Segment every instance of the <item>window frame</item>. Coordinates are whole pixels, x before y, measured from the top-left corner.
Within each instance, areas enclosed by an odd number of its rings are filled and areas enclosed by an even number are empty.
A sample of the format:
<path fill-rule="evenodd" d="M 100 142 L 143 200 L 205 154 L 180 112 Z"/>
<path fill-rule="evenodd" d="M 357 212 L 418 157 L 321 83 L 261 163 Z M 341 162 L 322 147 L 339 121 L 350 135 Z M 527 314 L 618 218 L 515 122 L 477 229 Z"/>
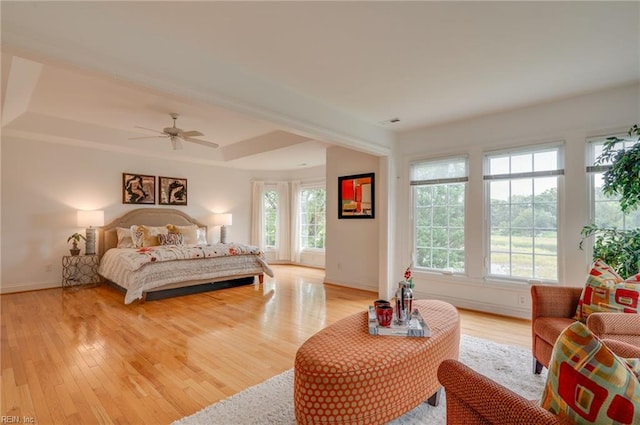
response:
<path fill-rule="evenodd" d="M 263 214 L 262 212 L 263 220 L 263 233 L 262 237 L 264 241 L 264 247 L 265 251 L 275 251 L 278 249 L 279 237 L 279 229 L 278 222 L 279 224 L 280 205 L 280 201 L 279 197 L 278 188 L 276 184 L 268 183 L 264 185 L 262 196 L 263 208 Z M 267 211 L 264 203 L 267 192 L 274 192 L 276 196 L 275 221 L 274 225 L 275 229 L 274 240 L 274 246 L 267 245 Z"/>
<path fill-rule="evenodd" d="M 298 216 L 298 242 L 301 252 L 325 252 L 326 248 L 327 204 L 327 193 L 326 184 L 320 183 L 308 183 L 300 186 L 299 192 L 299 200 L 296 213 Z M 303 203 L 303 192 L 306 190 L 323 190 L 325 196 L 323 221 L 325 230 L 323 240 L 323 248 L 311 247 L 305 247 L 303 244 L 303 225 L 304 227 L 303 218 L 303 211 L 302 207 Z"/>
<path fill-rule="evenodd" d="M 409 167 L 410 199 L 412 215 L 411 236 L 412 253 L 411 255 L 412 267 L 418 271 L 433 273 L 439 273 L 447 275 L 467 275 L 468 271 L 468 264 L 466 252 L 467 244 L 467 216 L 468 193 L 469 171 L 469 159 L 467 155 L 453 155 L 451 156 L 417 160 L 410 163 Z M 416 192 L 418 188 L 427 186 L 434 187 L 447 187 L 447 198 L 449 193 L 449 186 L 463 184 L 464 193 L 462 197 L 462 249 L 461 247 L 463 266 L 462 270 L 458 270 L 448 267 L 444 268 L 426 267 L 418 265 L 417 256 L 418 248 L 417 244 L 419 215 L 418 213 L 417 194 Z M 464 176 L 459 175 L 450 177 L 440 176 L 438 178 L 420 179 L 414 179 L 414 171 L 418 166 L 431 164 L 435 165 L 444 163 L 451 164 L 456 162 L 460 162 L 464 163 Z M 451 229 L 449 221 L 446 226 L 447 232 L 447 241 L 450 241 L 449 237 Z M 447 255 L 447 264 L 449 264 L 451 249 L 445 248 Z M 447 218 L 450 218 L 449 208 L 451 204 L 447 202 Z M 429 248 L 432 252 L 434 247 L 432 242 Z M 453 227 L 457 229 L 460 227 Z"/>
<path fill-rule="evenodd" d="M 484 230 L 484 269 L 483 274 L 486 280 L 510 282 L 520 284 L 547 283 L 556 284 L 561 281 L 562 271 L 562 266 L 560 261 L 562 216 L 561 210 L 562 200 L 562 190 L 565 160 L 565 141 L 556 141 L 549 143 L 544 143 L 485 152 L 483 156 L 484 207 L 485 211 Z M 523 276 L 513 275 L 512 257 L 514 253 L 511 242 L 508 251 L 510 267 L 509 275 L 492 273 L 492 210 L 491 181 L 509 181 L 511 189 L 511 182 L 520 179 L 531 178 L 535 189 L 535 178 L 556 177 L 556 240 L 555 266 L 556 278 L 552 279 L 535 276 L 536 264 L 536 256 L 552 257 L 554 255 L 536 254 L 535 236 L 532 236 L 531 251 L 526 253 L 515 252 L 516 254 L 531 255 L 533 276 Z M 511 156 L 540 153 L 553 150 L 557 153 L 557 164 L 555 169 L 534 171 L 535 160 L 532 156 L 532 170 L 528 172 L 514 172 L 490 174 L 490 163 L 492 158 L 509 155 L 509 168 L 511 168 Z M 513 233 L 511 212 L 512 201 L 509 199 L 509 236 L 512 237 Z M 532 191 L 531 210 L 533 211 L 535 205 L 534 200 L 537 195 Z M 530 230 L 534 235 L 537 228 L 532 221 L 532 227 L 522 230 Z"/>
<path fill-rule="evenodd" d="M 597 223 L 596 210 L 597 199 L 596 192 L 596 175 L 604 173 L 611 165 L 596 165 L 594 164 L 597 157 L 596 152 L 596 146 L 602 146 L 606 142 L 608 138 L 615 137 L 623 140 L 625 150 L 626 149 L 640 142 L 632 138 L 626 133 L 616 133 L 614 134 L 590 137 L 586 139 L 587 148 L 586 155 L 586 166 L 585 168 L 587 177 L 588 199 L 589 203 L 588 208 L 588 213 L 589 223 Z M 617 210 L 622 217 L 623 222 L 621 229 L 628 230 L 627 221 L 629 216 L 632 215 L 640 214 L 640 209 L 624 215 L 616 201 L 617 198 L 612 198 L 609 202 L 616 203 Z M 589 239 L 587 244 L 589 250 L 593 250 L 593 240 Z"/>

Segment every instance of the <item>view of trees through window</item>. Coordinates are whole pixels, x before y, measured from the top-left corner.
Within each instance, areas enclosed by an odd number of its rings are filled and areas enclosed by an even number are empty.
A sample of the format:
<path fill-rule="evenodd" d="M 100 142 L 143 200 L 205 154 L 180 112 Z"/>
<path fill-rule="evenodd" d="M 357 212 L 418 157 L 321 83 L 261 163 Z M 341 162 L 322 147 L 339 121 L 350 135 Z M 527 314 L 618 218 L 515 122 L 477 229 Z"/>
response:
<path fill-rule="evenodd" d="M 460 157 L 421 162 L 411 165 L 411 184 L 413 188 L 413 202 L 415 226 L 414 235 L 414 267 L 455 272 L 465 272 L 465 194 L 467 175 L 467 159 Z"/>
<path fill-rule="evenodd" d="M 324 249 L 326 232 L 325 224 L 326 202 L 326 190 L 323 188 L 303 188 L 300 193 L 300 247 L 303 249 Z"/>
<path fill-rule="evenodd" d="M 599 157 L 602 152 L 603 146 L 606 139 L 602 138 L 599 140 L 594 140 L 589 144 L 590 148 L 590 165 L 587 169 L 591 176 L 592 181 L 593 213 L 594 223 L 601 227 L 622 229 L 626 230 L 640 227 L 640 209 L 632 212 L 626 215 L 622 213 L 618 199 L 618 196 L 608 196 L 604 194 L 602 190 L 603 180 L 603 175 L 608 165 L 597 167 L 593 166 L 595 159 Z M 633 140 L 625 140 L 624 142 L 616 143 L 616 149 L 627 149 L 638 141 Z"/>
<path fill-rule="evenodd" d="M 263 198 L 264 236 L 265 248 L 275 248 L 276 244 L 277 221 L 278 201 L 278 194 L 276 190 L 265 190 Z"/>
<path fill-rule="evenodd" d="M 414 187 L 416 228 L 415 233 L 415 258 L 416 266 L 434 269 L 450 270 L 456 272 L 464 272 L 464 206 L 465 186 L 464 182 L 448 184 L 421 186 Z"/>
<path fill-rule="evenodd" d="M 511 194 L 508 200 L 491 197 L 490 216 L 491 225 L 490 236 L 490 256 L 491 274 L 527 278 L 557 280 L 557 187 L 551 187 L 535 195 L 536 184 L 546 187 L 551 183 L 532 178 L 509 182 L 490 182 L 490 193 L 500 193 L 510 190 Z"/>

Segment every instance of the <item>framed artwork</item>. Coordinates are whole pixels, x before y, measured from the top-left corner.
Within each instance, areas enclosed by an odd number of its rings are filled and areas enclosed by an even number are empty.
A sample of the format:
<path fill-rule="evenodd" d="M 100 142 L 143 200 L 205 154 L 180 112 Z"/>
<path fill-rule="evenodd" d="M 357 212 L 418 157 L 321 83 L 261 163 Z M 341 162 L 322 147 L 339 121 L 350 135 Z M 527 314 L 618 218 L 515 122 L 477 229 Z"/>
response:
<path fill-rule="evenodd" d="M 123 204 L 155 204 L 155 176 L 143 175 L 139 174 L 123 173 Z"/>
<path fill-rule="evenodd" d="M 338 215 L 338 219 L 354 218 L 368 218 L 370 219 L 375 217 L 375 173 L 367 173 L 355 175 L 338 177 L 339 210 Z"/>
<path fill-rule="evenodd" d="M 159 183 L 158 196 L 160 205 L 187 205 L 187 178 L 161 177 L 159 179 Z"/>

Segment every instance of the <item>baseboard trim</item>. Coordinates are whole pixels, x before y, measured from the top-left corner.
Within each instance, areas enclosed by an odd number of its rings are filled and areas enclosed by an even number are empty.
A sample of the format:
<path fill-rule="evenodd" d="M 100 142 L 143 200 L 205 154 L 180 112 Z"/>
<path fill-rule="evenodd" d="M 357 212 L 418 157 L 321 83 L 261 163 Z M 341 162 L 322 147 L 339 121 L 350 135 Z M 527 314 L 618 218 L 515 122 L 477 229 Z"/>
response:
<path fill-rule="evenodd" d="M 526 308 L 513 308 L 500 304 L 494 304 L 482 302 L 461 298 L 448 296 L 423 293 L 424 292 L 417 293 L 414 289 L 414 298 L 419 299 L 425 298 L 436 299 L 450 303 L 456 307 L 465 309 L 511 317 L 531 320 L 531 311 Z"/>
<path fill-rule="evenodd" d="M 22 292 L 33 291 L 37 290 L 58 288 L 62 286 L 61 282 L 40 282 L 42 283 L 16 284 L 18 285 L 4 286 L 0 287 L 0 294 L 6 294 Z"/>
<path fill-rule="evenodd" d="M 376 287 L 372 287 L 365 284 L 361 284 L 353 282 L 342 282 L 338 280 L 325 277 L 323 283 L 328 284 L 339 286 L 347 287 L 355 289 L 363 290 L 371 292 L 376 292 L 377 294 L 378 288 Z"/>

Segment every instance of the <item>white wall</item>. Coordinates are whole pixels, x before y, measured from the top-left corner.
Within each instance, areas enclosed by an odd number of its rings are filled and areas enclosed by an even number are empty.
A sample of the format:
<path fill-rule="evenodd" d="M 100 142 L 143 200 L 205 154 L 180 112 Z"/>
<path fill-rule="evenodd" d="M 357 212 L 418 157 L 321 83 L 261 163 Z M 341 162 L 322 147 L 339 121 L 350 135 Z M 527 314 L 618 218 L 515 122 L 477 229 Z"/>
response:
<path fill-rule="evenodd" d="M 483 238 L 482 159 L 484 152 L 503 147 L 564 140 L 566 148 L 565 174 L 560 193 L 560 262 L 561 284 L 581 286 L 590 260 L 586 252 L 578 251 L 579 231 L 587 221 L 587 178 L 585 172 L 585 138 L 625 130 L 640 120 L 640 84 L 550 103 L 400 134 L 392 161 L 339 147 L 328 149 L 326 169 L 301 170 L 295 173 L 256 172 L 213 167 L 106 152 L 45 142 L 2 137 L 1 288 L 3 292 L 60 286 L 61 256 L 68 252 L 67 236 L 80 229 L 75 225 L 76 209 L 104 209 L 106 222 L 137 206 L 122 204 L 121 185 L 122 172 L 181 177 L 188 178 L 189 206 L 179 208 L 206 223 L 212 212 L 232 212 L 234 216 L 229 232 L 230 240 L 248 243 L 251 205 L 251 180 L 301 180 L 326 177 L 327 203 L 326 282 L 375 291 L 384 294 L 386 286 L 389 293 L 410 261 L 410 233 L 408 167 L 412 160 L 462 153 L 469 155 L 471 179 L 469 189 L 466 241 L 468 276 L 462 277 L 415 273 L 416 297 L 445 299 L 458 306 L 522 317 L 530 317 L 529 288 L 523 285 L 484 281 L 482 269 Z M 376 218 L 372 220 L 337 220 L 337 176 L 372 172 L 376 173 Z M 217 229 L 213 229 L 210 240 L 217 240 Z M 46 265 L 52 265 L 52 271 L 46 272 Z M 518 304 L 524 295 L 525 305 Z M 393 222 L 387 228 L 387 217 Z"/>
<path fill-rule="evenodd" d="M 409 166 L 411 161 L 458 154 L 468 154 L 470 167 L 470 180 L 468 186 L 466 225 L 466 259 L 468 272 L 466 277 L 448 276 L 432 273 L 415 273 L 415 291 L 418 297 L 433 297 L 447 300 L 458 306 L 528 318 L 530 317 L 530 294 L 528 285 L 485 281 L 483 277 L 483 258 L 485 250 L 483 239 L 484 223 L 484 206 L 482 174 L 482 160 L 485 152 L 501 148 L 557 141 L 565 141 L 565 174 L 560 183 L 559 235 L 560 285 L 582 286 L 591 260 L 587 252 L 578 250 L 580 230 L 588 221 L 587 176 L 585 170 L 586 138 L 618 131 L 627 131 L 631 125 L 640 121 L 640 85 L 636 84 L 555 102 L 462 121 L 402 134 L 398 139 L 396 167 L 399 171 L 396 205 L 410 207 Z M 399 212 L 396 225 L 398 258 L 394 266 L 395 274 L 399 276 L 410 260 L 411 232 L 412 223 Z M 520 303 L 523 296 L 526 303 Z"/>
<path fill-rule="evenodd" d="M 379 272 L 378 264 L 380 244 L 378 227 L 380 218 L 377 209 L 385 205 L 386 190 L 381 192 L 379 158 L 371 155 L 339 147 L 332 147 L 327 150 L 326 172 L 327 198 L 326 208 L 327 212 L 326 262 L 325 267 L 326 271 L 325 282 L 378 292 Z M 375 201 L 376 205 L 376 217 L 372 219 L 338 219 L 338 176 L 362 174 L 370 172 L 376 173 Z"/>
<path fill-rule="evenodd" d="M 324 178 L 324 167 L 294 173 L 239 170 L 142 157 L 33 140 L 2 137 L 2 194 L 1 276 L 0 287 L 3 292 L 9 292 L 61 286 L 61 257 L 68 254 L 67 236 L 76 231 L 85 232 L 76 226 L 76 210 L 81 209 L 103 209 L 106 224 L 125 212 L 142 206 L 122 204 L 122 173 L 127 172 L 160 176 L 188 178 L 188 205 L 175 207 L 186 212 L 209 226 L 209 242 L 219 240 L 219 228 L 211 226 L 211 213 L 216 212 L 233 212 L 233 225 L 228 228 L 228 238 L 233 241 L 250 243 L 251 179 L 272 180 L 299 178 Z"/>

